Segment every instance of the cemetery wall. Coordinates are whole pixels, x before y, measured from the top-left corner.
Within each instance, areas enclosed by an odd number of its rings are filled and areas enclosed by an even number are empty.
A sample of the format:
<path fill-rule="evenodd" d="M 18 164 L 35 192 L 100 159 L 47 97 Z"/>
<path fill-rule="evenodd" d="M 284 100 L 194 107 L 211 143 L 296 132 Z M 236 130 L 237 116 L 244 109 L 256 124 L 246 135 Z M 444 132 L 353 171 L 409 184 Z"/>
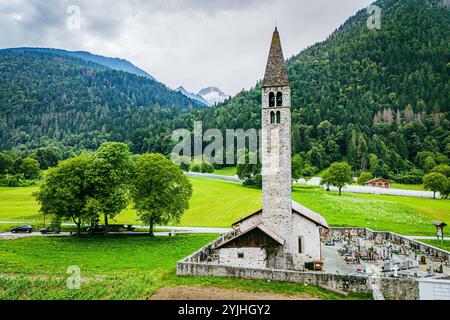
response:
<path fill-rule="evenodd" d="M 330 274 L 319 272 L 305 272 L 258 268 L 235 267 L 231 266 L 220 265 L 215 261 L 209 260 L 214 254 L 216 245 L 226 240 L 225 239 L 233 234 L 225 235 L 202 248 L 179 262 L 177 266 L 177 276 L 184 276 L 213 277 L 225 277 L 246 279 L 282 281 L 320 286 L 323 286 L 348 292 L 361 293 L 372 293 L 372 286 L 374 279 L 364 275 L 348 275 Z M 415 279 L 381 278 L 377 278 L 376 280 L 385 299 L 394 300 L 419 300 L 419 281 Z M 384 239 L 393 241 L 410 246 L 417 246 L 419 249 L 433 254 L 437 253 L 449 259 L 450 252 L 431 246 L 422 243 L 391 232 L 379 232 L 364 228 L 330 228 L 330 234 L 337 233 L 350 232 L 359 236 L 364 236 L 375 239 Z"/>
<path fill-rule="evenodd" d="M 177 267 L 177 276 L 184 276 L 211 277 L 224 277 L 244 279 L 281 281 L 319 286 L 323 286 L 351 293 L 372 293 L 372 281 L 369 277 L 361 275 L 342 275 L 313 272 L 303 272 L 268 269 L 257 269 L 206 264 L 207 263 L 194 263 L 186 261 L 180 261 Z M 402 279 L 380 278 L 380 289 L 385 299 L 394 300 L 419 300 L 419 288 L 418 281 L 411 279 Z"/>

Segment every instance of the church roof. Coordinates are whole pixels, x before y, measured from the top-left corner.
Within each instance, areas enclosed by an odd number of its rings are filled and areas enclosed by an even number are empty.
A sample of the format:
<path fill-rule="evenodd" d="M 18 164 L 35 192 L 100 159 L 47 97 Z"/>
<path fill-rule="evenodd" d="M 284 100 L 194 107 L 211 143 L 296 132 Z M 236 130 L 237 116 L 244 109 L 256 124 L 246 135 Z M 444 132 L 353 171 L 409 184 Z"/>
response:
<path fill-rule="evenodd" d="M 289 86 L 289 81 L 286 69 L 280 38 L 277 28 L 276 27 L 273 36 L 270 51 L 268 59 L 264 78 L 263 83 L 263 87 L 276 87 Z"/>
<path fill-rule="evenodd" d="M 219 249 L 225 247 L 229 244 L 233 242 L 237 239 L 245 236 L 253 231 L 258 230 L 260 231 L 278 244 L 282 246 L 284 246 L 284 245 L 286 241 L 262 223 L 260 223 L 252 226 L 244 230 L 241 230 L 238 234 L 231 238 L 217 245 L 214 249 Z"/>
<path fill-rule="evenodd" d="M 383 178 L 375 178 L 371 180 L 370 180 L 364 183 L 367 184 L 368 184 L 381 181 L 384 182 L 388 182 L 389 184 L 390 180 Z"/>
<path fill-rule="evenodd" d="M 319 214 L 313 211 L 294 201 L 292 201 L 292 208 L 293 212 L 295 212 L 299 214 L 321 226 L 329 230 L 329 226 L 325 218 Z"/>
<path fill-rule="evenodd" d="M 319 214 L 309 209 L 300 204 L 295 201 L 292 201 L 292 209 L 293 213 L 296 213 L 327 229 L 329 229 L 329 226 L 325 218 Z M 234 223 L 233 226 L 235 226 L 257 215 L 258 215 L 262 214 L 262 210 L 260 210 Z"/>

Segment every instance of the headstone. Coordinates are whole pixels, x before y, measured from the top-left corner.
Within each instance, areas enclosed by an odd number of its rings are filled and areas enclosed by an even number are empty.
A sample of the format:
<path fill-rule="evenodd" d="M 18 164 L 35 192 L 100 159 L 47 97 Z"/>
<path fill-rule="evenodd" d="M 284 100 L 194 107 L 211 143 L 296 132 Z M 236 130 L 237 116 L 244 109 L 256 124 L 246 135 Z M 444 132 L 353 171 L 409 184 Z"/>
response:
<path fill-rule="evenodd" d="M 394 273 L 394 277 L 398 277 L 398 266 L 396 265 L 394 265 L 393 269 Z"/>

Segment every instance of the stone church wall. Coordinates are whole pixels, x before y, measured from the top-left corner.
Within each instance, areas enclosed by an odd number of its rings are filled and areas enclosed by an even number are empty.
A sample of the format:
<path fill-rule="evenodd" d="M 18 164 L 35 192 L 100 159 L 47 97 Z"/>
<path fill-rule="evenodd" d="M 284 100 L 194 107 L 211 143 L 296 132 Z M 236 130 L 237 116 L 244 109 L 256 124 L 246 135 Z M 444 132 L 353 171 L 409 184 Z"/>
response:
<path fill-rule="evenodd" d="M 219 250 L 219 259 L 218 264 L 228 266 L 246 267 L 253 268 L 266 268 L 266 253 L 264 249 L 258 248 L 224 248 Z M 238 254 L 242 254 L 243 256 L 241 259 Z"/>
<path fill-rule="evenodd" d="M 321 244 L 320 233 L 318 228 L 316 224 L 305 218 L 297 214 L 293 214 L 293 231 L 292 233 L 293 239 L 292 243 L 294 244 L 293 253 L 294 265 L 296 270 L 302 270 L 306 262 L 321 261 Z M 300 236 L 302 240 L 302 252 L 304 253 L 299 253 L 299 242 L 298 240 Z"/>

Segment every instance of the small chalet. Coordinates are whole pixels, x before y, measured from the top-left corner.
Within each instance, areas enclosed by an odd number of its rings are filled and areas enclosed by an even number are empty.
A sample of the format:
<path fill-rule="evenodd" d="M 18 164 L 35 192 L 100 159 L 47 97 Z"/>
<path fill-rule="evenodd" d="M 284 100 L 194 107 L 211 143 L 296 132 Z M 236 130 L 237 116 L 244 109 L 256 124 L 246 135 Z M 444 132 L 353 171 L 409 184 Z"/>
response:
<path fill-rule="evenodd" d="M 385 188 L 387 189 L 391 187 L 391 183 L 389 180 L 382 178 L 377 178 L 366 182 L 365 185 L 367 187 L 374 187 Z"/>

